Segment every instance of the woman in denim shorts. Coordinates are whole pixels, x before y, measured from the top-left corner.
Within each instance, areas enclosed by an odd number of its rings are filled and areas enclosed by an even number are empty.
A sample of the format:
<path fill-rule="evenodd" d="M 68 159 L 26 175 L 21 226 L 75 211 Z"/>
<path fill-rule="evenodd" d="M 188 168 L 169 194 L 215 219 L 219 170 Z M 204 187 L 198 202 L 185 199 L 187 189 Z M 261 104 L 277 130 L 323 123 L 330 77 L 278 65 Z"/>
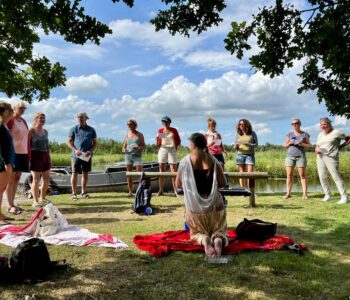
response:
<path fill-rule="evenodd" d="M 237 133 L 234 144 L 234 148 L 238 151 L 236 158 L 236 163 L 238 167 L 240 172 L 253 172 L 255 163 L 255 150 L 258 145 L 258 141 L 256 133 L 252 130 L 252 126 L 250 122 L 246 119 L 240 119 L 236 126 Z M 240 178 L 240 184 L 243 188 L 248 186 L 246 179 Z"/>
<path fill-rule="evenodd" d="M 142 172 L 142 152 L 145 148 L 145 143 L 143 134 L 136 130 L 137 126 L 137 121 L 134 119 L 130 119 L 126 122 L 129 129 L 128 133 L 125 137 L 124 142 L 122 148 L 122 152 L 125 153 L 125 160 L 127 171 L 131 172 L 134 165 L 137 172 Z M 131 177 L 128 177 L 128 197 L 132 196 L 132 190 L 133 182 Z"/>
<path fill-rule="evenodd" d="M 286 185 L 287 193 L 283 198 L 286 199 L 291 198 L 291 192 L 293 181 L 293 176 L 294 168 L 297 167 L 298 171 L 301 181 L 303 192 L 303 199 L 307 199 L 307 189 L 306 168 L 307 162 L 305 152 L 305 148 L 310 148 L 310 135 L 307 133 L 301 130 L 301 121 L 297 118 L 293 118 L 291 123 L 293 130 L 286 135 L 285 146 L 288 150 L 287 151 L 287 156 L 285 160 L 285 163 L 287 175 Z"/>

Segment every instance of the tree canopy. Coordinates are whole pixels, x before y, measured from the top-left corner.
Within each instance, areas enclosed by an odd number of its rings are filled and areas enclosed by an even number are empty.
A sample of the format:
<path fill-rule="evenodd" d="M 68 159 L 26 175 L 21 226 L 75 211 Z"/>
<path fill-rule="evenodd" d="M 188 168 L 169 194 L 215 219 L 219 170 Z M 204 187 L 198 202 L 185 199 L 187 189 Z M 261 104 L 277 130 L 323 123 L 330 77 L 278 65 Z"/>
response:
<path fill-rule="evenodd" d="M 259 53 L 252 55 L 249 59 L 251 65 L 257 70 L 271 77 L 281 75 L 285 69 L 292 67 L 296 60 L 300 60 L 304 63 L 302 71 L 299 75 L 301 79 L 301 85 L 297 92 L 315 91 L 319 102 L 324 102 L 328 110 L 332 114 L 343 115 L 350 119 L 350 0 L 307 0 L 309 9 L 301 10 L 297 9 L 287 1 L 277 0 L 274 6 L 259 8 L 258 13 L 254 15 L 251 23 L 243 22 L 239 23 L 235 21 L 231 22 L 232 27 L 225 40 L 227 50 L 242 60 L 245 51 L 251 49 L 249 38 L 254 37 L 260 49 Z M 188 28 L 199 33 L 221 20 L 218 15 L 225 6 L 225 1 L 218 0 L 206 1 L 192 1 L 165 1 L 169 2 L 176 2 L 179 6 L 185 2 L 190 5 L 186 9 L 192 7 L 191 14 L 196 24 L 203 25 L 198 28 L 194 25 L 190 26 L 186 23 L 188 18 L 187 14 L 173 13 L 168 9 L 166 16 L 168 20 L 156 18 L 150 22 L 155 24 L 157 29 L 168 29 L 171 34 L 176 32 L 187 35 L 189 34 Z M 207 13 L 207 9 L 212 9 L 213 15 Z M 207 6 L 206 2 L 210 2 L 211 8 Z M 212 16 L 209 23 L 207 17 Z"/>
<path fill-rule="evenodd" d="M 245 51 L 251 49 L 252 40 L 256 40 L 261 51 L 249 58 L 250 63 L 256 70 L 272 77 L 281 75 L 285 69 L 292 67 L 296 60 L 300 60 L 304 63 L 302 71 L 299 75 L 301 79 L 301 85 L 297 92 L 315 91 L 319 102 L 324 102 L 330 113 L 350 117 L 350 0 L 308 0 L 309 9 L 298 10 L 287 1 L 277 0 L 274 6 L 260 8 L 250 23 L 244 22 L 238 23 L 233 20 L 232 27 L 225 40 L 226 50 L 242 59 Z M 98 44 L 103 37 L 111 32 L 108 26 L 85 14 L 84 9 L 80 4 L 81 0 L 0 0 L 0 90 L 10 96 L 17 95 L 30 102 L 34 96 L 40 100 L 48 98 L 52 88 L 65 84 L 65 68 L 57 62 L 52 64 L 46 57 L 39 57 L 33 54 L 33 45 L 40 41 L 38 30 L 41 29 L 47 34 L 51 32 L 62 35 L 67 42 L 83 44 L 89 41 Z M 226 0 L 160 0 L 166 7 L 159 11 L 151 21 L 157 31 L 166 29 L 173 35 L 177 33 L 188 36 L 194 33 L 199 34 L 211 27 L 219 24 L 222 20 L 221 14 L 226 6 Z M 112 2 L 123 2 L 131 8 L 134 4 L 134 0 L 112 0 Z"/>

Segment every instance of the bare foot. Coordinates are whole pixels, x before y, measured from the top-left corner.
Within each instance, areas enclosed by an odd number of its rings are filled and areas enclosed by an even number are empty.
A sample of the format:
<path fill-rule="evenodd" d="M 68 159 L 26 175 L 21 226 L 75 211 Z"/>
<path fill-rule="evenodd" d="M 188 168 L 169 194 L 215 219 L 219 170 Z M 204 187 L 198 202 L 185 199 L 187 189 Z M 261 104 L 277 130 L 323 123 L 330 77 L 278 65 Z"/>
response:
<path fill-rule="evenodd" d="M 215 256 L 216 252 L 211 241 L 209 237 L 207 237 L 203 243 L 204 249 L 205 247 L 205 252 L 207 256 L 211 257 Z"/>
<path fill-rule="evenodd" d="M 214 248 L 217 256 L 221 256 L 222 252 L 222 239 L 220 238 L 215 238 L 214 241 Z"/>

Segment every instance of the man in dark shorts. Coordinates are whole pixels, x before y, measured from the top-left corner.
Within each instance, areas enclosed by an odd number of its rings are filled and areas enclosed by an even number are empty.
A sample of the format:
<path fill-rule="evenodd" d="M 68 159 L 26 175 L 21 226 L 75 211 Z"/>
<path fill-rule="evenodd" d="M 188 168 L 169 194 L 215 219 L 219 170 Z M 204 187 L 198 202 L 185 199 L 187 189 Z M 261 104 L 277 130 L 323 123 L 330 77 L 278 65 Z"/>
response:
<path fill-rule="evenodd" d="M 86 193 L 86 189 L 88 181 L 88 174 L 91 170 L 92 160 L 92 154 L 96 147 L 97 143 L 96 138 L 97 138 L 95 129 L 88 125 L 87 124 L 88 117 L 85 112 L 81 112 L 77 114 L 78 124 L 72 128 L 70 130 L 67 142 L 67 146 L 72 150 L 71 158 L 72 156 L 72 174 L 71 178 L 72 196 L 72 200 L 78 200 L 76 191 L 78 175 L 82 173 L 81 187 L 81 198 L 89 198 L 90 196 Z"/>

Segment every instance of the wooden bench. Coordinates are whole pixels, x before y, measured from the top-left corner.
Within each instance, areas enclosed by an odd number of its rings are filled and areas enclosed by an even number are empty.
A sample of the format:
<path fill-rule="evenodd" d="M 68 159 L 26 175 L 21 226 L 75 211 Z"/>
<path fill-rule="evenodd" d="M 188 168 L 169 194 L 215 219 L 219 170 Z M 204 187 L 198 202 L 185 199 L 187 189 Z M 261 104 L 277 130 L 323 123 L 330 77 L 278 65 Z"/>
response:
<path fill-rule="evenodd" d="M 250 192 L 249 201 L 249 207 L 256 207 L 255 198 L 255 181 L 261 179 L 268 179 L 268 172 L 224 172 L 225 176 L 229 178 L 242 178 L 249 179 L 249 188 Z M 177 172 L 145 172 L 145 177 L 148 178 L 160 177 L 167 178 L 172 178 L 177 176 Z M 230 193 L 223 193 L 223 195 L 247 195 L 241 188 L 237 189 L 237 193 L 231 188 Z M 126 172 L 126 176 L 129 177 L 140 178 L 143 172 Z"/>

